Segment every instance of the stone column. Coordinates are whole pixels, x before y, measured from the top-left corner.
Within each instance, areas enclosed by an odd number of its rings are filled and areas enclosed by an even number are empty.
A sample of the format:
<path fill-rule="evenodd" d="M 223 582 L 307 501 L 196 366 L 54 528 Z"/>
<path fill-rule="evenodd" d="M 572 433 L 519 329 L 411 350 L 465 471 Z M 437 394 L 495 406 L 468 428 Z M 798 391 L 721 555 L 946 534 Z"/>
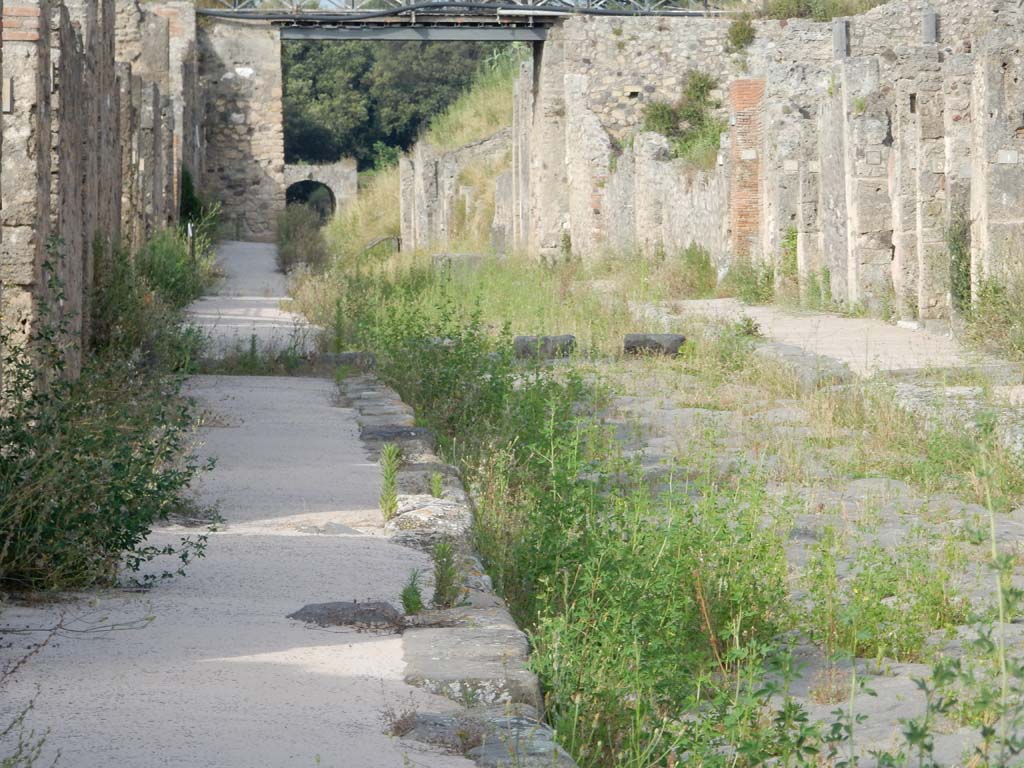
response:
<path fill-rule="evenodd" d="M 1020 280 L 1024 274 L 1024 65 L 1019 54 L 1019 36 L 1013 29 L 995 30 L 978 44 L 972 105 L 974 133 L 972 192 L 972 280 L 975 292 L 982 280 Z"/>

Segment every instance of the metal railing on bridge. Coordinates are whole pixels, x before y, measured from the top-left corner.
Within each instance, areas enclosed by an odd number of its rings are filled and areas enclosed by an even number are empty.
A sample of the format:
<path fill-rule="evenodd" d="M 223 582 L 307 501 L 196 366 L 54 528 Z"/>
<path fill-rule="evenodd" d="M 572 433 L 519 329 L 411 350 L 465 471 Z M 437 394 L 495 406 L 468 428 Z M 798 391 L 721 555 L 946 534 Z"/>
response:
<path fill-rule="evenodd" d="M 234 15 L 285 20 L 313 20 L 319 17 L 326 21 L 332 16 L 343 16 L 385 11 L 397 12 L 424 11 L 442 12 L 448 10 L 459 13 L 534 9 L 540 12 L 570 12 L 585 14 L 614 14 L 701 15 L 714 10 L 715 4 L 705 0 L 479 0 L 472 2 L 458 2 L 402 0 L 205 0 L 199 11 L 218 16 Z"/>

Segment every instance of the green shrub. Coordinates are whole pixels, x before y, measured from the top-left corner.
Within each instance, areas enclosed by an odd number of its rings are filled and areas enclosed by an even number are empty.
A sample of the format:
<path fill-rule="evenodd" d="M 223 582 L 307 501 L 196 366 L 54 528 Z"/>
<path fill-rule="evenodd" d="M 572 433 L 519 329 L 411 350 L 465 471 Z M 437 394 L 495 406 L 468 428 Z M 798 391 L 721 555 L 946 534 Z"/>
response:
<path fill-rule="evenodd" d="M 459 574 L 455 559 L 455 549 L 450 541 L 441 541 L 436 544 L 433 551 L 434 571 L 434 590 L 432 602 L 436 608 L 451 608 L 457 605 L 463 591 L 459 582 Z"/>
<path fill-rule="evenodd" d="M 950 289 L 952 306 L 955 311 L 962 314 L 970 312 L 972 299 L 971 270 L 971 226 L 969 215 L 964 211 L 954 214 L 946 232 L 946 240 L 950 258 Z"/>
<path fill-rule="evenodd" d="M 413 570 L 407 582 L 403 588 L 400 597 L 405 615 L 415 615 L 421 613 L 425 607 L 419 582 L 421 573 L 417 570 Z"/>
<path fill-rule="evenodd" d="M 191 252 L 187 236 L 175 229 L 165 229 L 143 246 L 135 258 L 135 267 L 139 278 L 168 305 L 175 309 L 184 307 L 203 294 L 212 281 L 213 264 L 212 253 Z"/>
<path fill-rule="evenodd" d="M 389 521 L 397 514 L 398 502 L 397 477 L 401 462 L 401 450 L 397 444 L 390 443 L 384 445 L 381 451 L 380 461 L 382 472 L 382 485 L 379 503 L 385 522 Z"/>
<path fill-rule="evenodd" d="M 90 350 L 100 357 L 124 359 L 140 356 L 148 368 L 177 372 L 190 371 L 200 356 L 206 341 L 200 329 L 182 326 L 181 296 L 174 302 L 165 299 L 163 293 L 150 287 L 147 279 L 140 275 L 136 260 L 120 248 L 95 247 L 94 252 L 94 282 L 90 305 L 91 325 Z M 191 268 L 191 260 L 182 256 L 179 237 L 176 233 L 168 232 L 157 236 L 166 241 L 166 250 L 162 245 L 141 258 L 148 261 L 157 282 L 164 277 L 170 277 L 166 290 L 174 291 L 177 268 Z M 159 260 L 168 253 L 175 261 L 164 276 L 162 271 L 166 266 Z M 194 278 L 182 277 L 182 285 L 197 282 Z"/>
<path fill-rule="evenodd" d="M 300 264 L 315 268 L 321 268 L 327 263 L 328 255 L 327 246 L 321 230 L 322 221 L 319 213 L 311 206 L 304 204 L 291 204 L 278 217 L 276 228 L 277 260 L 279 269 L 286 274 Z"/>
<path fill-rule="evenodd" d="M 661 101 L 653 101 L 644 105 L 643 114 L 643 127 L 645 131 L 658 133 L 667 137 L 674 137 L 679 131 L 680 116 L 675 105 Z"/>
<path fill-rule="evenodd" d="M 967 334 L 970 340 L 982 348 L 1018 360 L 1024 360 L 1024 276 L 1001 280 L 989 279 L 982 282 L 978 289 L 973 308 L 968 316 Z"/>
<path fill-rule="evenodd" d="M 770 303 L 774 297 L 774 268 L 769 264 L 755 264 L 747 258 L 739 258 L 730 268 L 722 282 L 720 289 L 720 294 L 734 296 L 749 304 L 763 304 Z"/>
<path fill-rule="evenodd" d="M 78 380 L 63 376 L 62 328 L 52 322 L 47 304 L 40 305 L 42 321 L 29 345 L 0 329 L 3 375 L 0 381 L 0 442 L 4 456 L 0 466 L 0 585 L 7 589 L 30 590 L 81 587 L 114 580 L 122 564 L 133 570 L 161 554 L 178 557 L 182 567 L 203 550 L 205 537 L 183 539 L 178 547 L 155 548 L 145 543 L 153 525 L 187 505 L 181 494 L 201 468 L 190 454 L 192 418 L 189 404 L 179 396 L 180 379 L 162 372 L 160 358 L 153 357 L 145 368 L 139 368 L 137 352 L 121 342 L 102 347 L 87 362 Z M 51 283 L 51 296 L 60 299 L 60 288 Z M 164 328 L 163 335 L 175 335 L 175 324 Z M 174 318 L 160 310 L 160 322 Z"/>
<path fill-rule="evenodd" d="M 721 135 L 726 129 L 726 123 L 712 114 L 720 105 L 710 97 L 718 82 L 709 75 L 695 70 L 688 73 L 681 100 L 674 104 L 658 101 L 647 104 L 644 109 L 644 130 L 660 133 L 672 142 L 674 156 L 686 160 L 698 168 L 712 168 L 720 146 Z"/>
<path fill-rule="evenodd" d="M 751 16 L 748 14 L 743 14 L 731 23 L 727 33 L 728 49 L 733 52 L 737 52 L 742 50 L 749 46 L 754 41 L 756 33 Z"/>

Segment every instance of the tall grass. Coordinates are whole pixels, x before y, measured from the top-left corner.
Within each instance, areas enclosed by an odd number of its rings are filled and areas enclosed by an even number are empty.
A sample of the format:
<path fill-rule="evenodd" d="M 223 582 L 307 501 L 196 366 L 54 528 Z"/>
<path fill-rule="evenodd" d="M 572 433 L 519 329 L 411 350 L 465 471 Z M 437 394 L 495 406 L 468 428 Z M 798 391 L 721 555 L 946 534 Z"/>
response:
<path fill-rule="evenodd" d="M 769 18 L 785 19 L 792 18 L 811 18 L 818 21 L 825 21 L 844 16 L 853 16 L 867 11 L 881 4 L 886 0 L 765 0 L 763 15 Z"/>
<path fill-rule="evenodd" d="M 470 89 L 466 91 L 441 114 L 433 119 L 424 135 L 426 141 L 441 149 L 455 149 L 470 143 L 484 139 L 501 129 L 510 126 L 512 122 L 513 104 L 512 84 L 519 71 L 520 64 L 528 54 L 528 47 L 516 44 L 499 51 L 482 65 Z"/>

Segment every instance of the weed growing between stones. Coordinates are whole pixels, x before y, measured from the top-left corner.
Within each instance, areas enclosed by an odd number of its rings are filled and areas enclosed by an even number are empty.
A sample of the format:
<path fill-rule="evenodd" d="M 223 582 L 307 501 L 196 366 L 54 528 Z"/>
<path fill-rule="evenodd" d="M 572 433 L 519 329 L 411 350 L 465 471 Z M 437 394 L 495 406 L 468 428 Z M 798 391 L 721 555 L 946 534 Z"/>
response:
<path fill-rule="evenodd" d="M 459 572 L 456 562 L 455 549 L 450 541 L 440 541 L 435 546 L 432 554 L 434 565 L 434 591 L 432 599 L 433 605 L 438 608 L 451 608 L 456 606 L 461 598 L 462 592 L 459 579 Z"/>
<path fill-rule="evenodd" d="M 274 376 L 297 375 L 311 362 L 308 352 L 310 330 L 297 323 L 284 341 L 273 340 L 261 342 L 255 333 L 250 335 L 248 340 L 236 339 L 231 346 L 220 350 L 217 357 L 205 357 L 196 364 L 197 373 L 213 375 Z"/>
<path fill-rule="evenodd" d="M 389 521 L 396 515 L 398 507 L 398 496 L 397 479 L 402 459 L 400 447 L 396 444 L 388 443 L 381 448 L 380 462 L 382 471 L 382 486 L 379 503 L 385 522 Z"/>
<path fill-rule="evenodd" d="M 405 615 L 417 615 L 425 608 L 421 589 L 419 584 L 421 575 L 419 570 L 413 570 L 407 582 L 402 589 L 400 596 Z"/>
<path fill-rule="evenodd" d="M 441 498 L 444 490 L 443 482 L 443 476 L 438 471 L 431 474 L 429 481 L 431 495 L 436 498 Z"/>
<path fill-rule="evenodd" d="M 714 78 L 703 72 L 695 70 L 688 73 L 681 98 L 675 103 L 652 101 L 644 107 L 644 130 L 659 133 L 672 142 L 674 156 L 686 160 L 697 168 L 708 169 L 713 167 L 720 145 L 721 135 L 727 128 L 726 123 L 714 114 L 721 105 L 711 96 L 717 85 Z"/>

